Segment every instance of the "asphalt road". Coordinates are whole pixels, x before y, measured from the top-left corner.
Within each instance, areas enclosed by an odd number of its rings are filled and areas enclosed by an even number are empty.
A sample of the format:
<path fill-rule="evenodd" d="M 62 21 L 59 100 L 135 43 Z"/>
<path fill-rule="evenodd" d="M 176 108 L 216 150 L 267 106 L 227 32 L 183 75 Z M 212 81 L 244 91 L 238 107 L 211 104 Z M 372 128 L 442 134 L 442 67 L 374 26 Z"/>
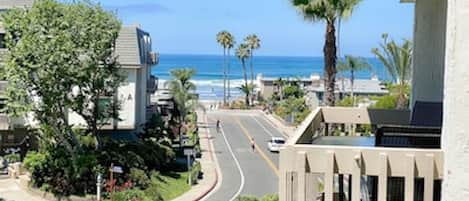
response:
<path fill-rule="evenodd" d="M 219 163 L 222 175 L 221 186 L 209 196 L 206 200 L 211 201 L 224 201 L 232 200 L 241 195 L 253 195 L 259 197 L 268 194 L 278 192 L 278 153 L 270 153 L 267 148 L 267 142 L 273 136 L 282 138 L 282 134 L 277 130 L 260 114 L 256 112 L 216 111 L 207 113 L 210 132 L 214 140 L 215 153 Z M 218 118 L 221 122 L 222 128 L 218 133 L 215 126 Z M 257 147 L 256 151 L 252 151 L 251 146 L 251 139 L 254 139 Z"/>

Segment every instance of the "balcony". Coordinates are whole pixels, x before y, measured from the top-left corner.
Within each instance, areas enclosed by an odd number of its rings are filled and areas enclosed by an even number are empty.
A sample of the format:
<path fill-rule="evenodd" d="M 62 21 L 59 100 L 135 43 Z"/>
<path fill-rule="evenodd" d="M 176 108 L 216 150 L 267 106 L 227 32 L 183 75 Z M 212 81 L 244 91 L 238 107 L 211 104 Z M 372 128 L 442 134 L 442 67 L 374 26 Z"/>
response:
<path fill-rule="evenodd" d="M 415 106 L 412 114 L 408 111 L 384 110 L 377 110 L 362 108 L 318 108 L 299 126 L 295 135 L 290 138 L 285 148 L 280 151 L 280 201 L 308 201 L 312 200 L 339 201 L 377 201 L 396 200 L 415 201 L 424 201 L 439 200 L 440 196 L 441 181 L 443 177 L 443 153 L 439 147 L 439 141 L 441 129 L 431 123 L 422 126 L 418 116 L 423 110 L 417 111 Z M 331 136 L 330 127 L 341 127 L 345 125 L 371 126 L 371 133 L 360 132 L 347 134 L 343 131 L 337 136 Z M 434 118 L 427 115 L 425 119 L 431 119 L 442 122 L 438 117 Z M 417 127 L 415 122 L 420 123 Z"/>
<path fill-rule="evenodd" d="M 153 65 L 157 65 L 159 62 L 159 57 L 160 57 L 159 53 L 152 52 L 148 53 L 150 54 L 149 56 L 150 60 L 150 64 Z"/>
<path fill-rule="evenodd" d="M 152 94 L 156 92 L 158 88 L 158 78 L 154 77 L 156 76 L 151 75 L 149 79 L 147 81 L 147 92 Z"/>

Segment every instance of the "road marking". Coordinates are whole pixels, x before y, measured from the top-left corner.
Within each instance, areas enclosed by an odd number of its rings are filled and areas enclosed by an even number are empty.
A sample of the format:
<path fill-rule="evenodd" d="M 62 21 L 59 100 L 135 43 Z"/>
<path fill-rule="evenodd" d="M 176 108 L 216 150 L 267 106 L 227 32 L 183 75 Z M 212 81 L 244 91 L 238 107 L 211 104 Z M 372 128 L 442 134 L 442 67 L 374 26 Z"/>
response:
<path fill-rule="evenodd" d="M 251 118 L 255 120 L 257 124 L 261 126 L 265 132 L 266 131 L 271 137 L 274 137 L 274 135 L 269 131 L 268 130 L 265 126 L 260 123 L 255 117 L 251 116 Z"/>
<path fill-rule="evenodd" d="M 255 142 L 254 142 L 256 150 L 257 150 L 260 155 L 267 163 L 277 176 L 279 177 L 280 174 L 278 169 L 274 164 L 267 156 L 259 147 L 257 143 Z M 253 139 L 252 135 L 250 135 L 247 129 L 243 126 L 239 120 L 239 118 L 235 118 L 236 123 L 239 125 L 242 131 L 246 136 L 249 140 Z"/>
<path fill-rule="evenodd" d="M 235 201 L 233 200 L 237 199 L 241 192 L 244 187 L 245 179 L 243 171 L 240 165 L 238 160 L 235 155 L 226 137 L 225 133 L 223 129 L 223 127 L 221 124 L 220 129 L 221 133 L 224 139 L 225 143 L 227 146 L 229 151 L 233 158 L 241 176 L 241 182 L 240 186 L 238 190 L 230 200 L 231 201 Z"/>

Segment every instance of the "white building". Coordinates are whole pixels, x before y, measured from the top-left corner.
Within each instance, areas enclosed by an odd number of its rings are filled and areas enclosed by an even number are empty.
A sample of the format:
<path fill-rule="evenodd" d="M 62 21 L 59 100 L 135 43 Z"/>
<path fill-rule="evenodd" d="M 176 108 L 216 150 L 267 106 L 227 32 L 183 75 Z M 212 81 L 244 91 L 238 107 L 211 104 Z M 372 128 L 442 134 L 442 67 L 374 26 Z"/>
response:
<path fill-rule="evenodd" d="M 118 55 L 118 60 L 126 78 L 118 90 L 117 98 L 121 104 L 121 108 L 119 112 L 119 120 L 112 120 L 101 129 L 108 130 L 131 131 L 140 131 L 142 127 L 146 122 L 149 113 L 155 112 L 154 107 L 151 103 L 150 97 L 156 90 L 157 85 L 155 77 L 151 75 L 151 66 L 158 64 L 158 54 L 151 52 L 151 39 L 150 35 L 138 26 L 125 26 L 121 29 L 116 45 L 116 51 Z M 80 116 L 72 112 L 69 115 L 69 123 L 77 125 L 86 125 L 85 121 Z M 103 101 L 109 100 L 114 97 L 105 97 Z"/>

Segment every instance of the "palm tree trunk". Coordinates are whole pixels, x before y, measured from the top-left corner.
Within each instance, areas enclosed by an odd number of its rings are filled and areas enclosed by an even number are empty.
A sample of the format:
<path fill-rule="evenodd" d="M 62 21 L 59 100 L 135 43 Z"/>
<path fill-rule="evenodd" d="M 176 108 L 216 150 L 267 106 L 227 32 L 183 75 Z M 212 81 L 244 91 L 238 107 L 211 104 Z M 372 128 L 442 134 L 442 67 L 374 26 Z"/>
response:
<path fill-rule="evenodd" d="M 352 106 L 355 107 L 355 103 L 354 88 L 354 71 L 352 68 L 351 72 L 351 76 L 350 80 L 351 84 L 351 94 L 352 102 Z"/>
<path fill-rule="evenodd" d="M 252 86 L 251 93 L 251 105 L 254 101 L 254 86 L 253 79 L 254 81 L 253 66 L 253 50 L 251 50 L 250 55 L 250 63 L 251 79 L 251 88 Z"/>
<path fill-rule="evenodd" d="M 227 79 L 226 70 L 226 48 L 224 48 L 223 51 L 223 86 L 224 90 L 223 97 L 224 95 L 223 100 L 224 106 L 225 106 L 227 102 L 226 101 L 226 77 Z"/>
<path fill-rule="evenodd" d="M 398 95 L 397 105 L 397 109 L 406 109 L 407 107 L 405 95 L 405 84 L 403 83 L 402 82 L 399 86 Z"/>
<path fill-rule="evenodd" d="M 228 48 L 227 53 L 227 58 L 228 56 L 227 63 L 227 83 L 228 81 L 227 86 L 227 92 L 228 90 L 227 95 L 228 93 L 227 98 L 228 102 L 230 102 L 231 95 L 230 80 L 230 48 Z"/>
<path fill-rule="evenodd" d="M 242 59 L 242 63 L 244 75 L 245 86 L 248 87 L 247 72 L 246 68 L 245 61 L 246 60 Z M 245 102 L 246 106 L 249 106 L 249 90 L 246 90 L 245 98 Z"/>
<path fill-rule="evenodd" d="M 326 106 L 335 106 L 335 96 L 334 92 L 335 88 L 335 82 L 337 71 L 336 67 L 337 55 L 335 29 L 334 20 L 327 22 L 326 35 L 326 39 L 323 51 L 324 51 L 324 60 L 325 68 L 324 73 L 325 91 L 324 95 L 325 101 Z"/>

